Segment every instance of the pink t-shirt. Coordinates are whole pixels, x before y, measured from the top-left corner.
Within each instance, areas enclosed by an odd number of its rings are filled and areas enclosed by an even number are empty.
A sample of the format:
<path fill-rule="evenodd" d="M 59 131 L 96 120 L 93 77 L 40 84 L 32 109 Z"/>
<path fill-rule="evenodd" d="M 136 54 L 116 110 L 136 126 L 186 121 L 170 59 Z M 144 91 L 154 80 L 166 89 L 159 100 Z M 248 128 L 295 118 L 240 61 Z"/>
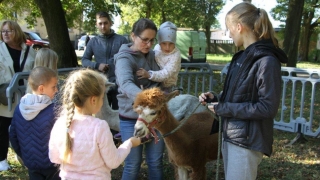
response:
<path fill-rule="evenodd" d="M 73 140 L 73 146 L 71 156 L 70 163 L 67 163 L 60 167 L 60 177 L 64 179 L 77 179 L 86 180 L 111 179 L 111 170 L 117 168 L 124 160 L 131 150 L 132 144 L 130 140 L 126 141 L 117 148 L 114 144 L 112 135 L 109 127 L 106 121 L 87 115 L 75 115 L 69 129 L 69 132 Z M 52 162 L 57 164 L 61 164 L 63 154 L 62 149 L 67 130 L 65 121 L 66 117 L 62 115 L 56 122 L 51 132 L 49 144 L 49 157 Z"/>

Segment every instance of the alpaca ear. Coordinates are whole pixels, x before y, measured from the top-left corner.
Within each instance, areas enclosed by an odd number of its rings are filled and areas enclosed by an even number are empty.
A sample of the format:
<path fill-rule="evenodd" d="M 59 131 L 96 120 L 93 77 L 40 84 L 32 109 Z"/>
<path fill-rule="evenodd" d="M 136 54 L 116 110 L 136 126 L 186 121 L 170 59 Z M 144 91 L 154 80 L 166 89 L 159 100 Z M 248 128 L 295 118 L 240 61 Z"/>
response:
<path fill-rule="evenodd" d="M 175 90 L 171 92 L 167 94 L 166 95 L 166 101 L 168 102 L 173 98 L 176 96 L 177 96 L 181 93 L 180 92 L 179 90 Z"/>

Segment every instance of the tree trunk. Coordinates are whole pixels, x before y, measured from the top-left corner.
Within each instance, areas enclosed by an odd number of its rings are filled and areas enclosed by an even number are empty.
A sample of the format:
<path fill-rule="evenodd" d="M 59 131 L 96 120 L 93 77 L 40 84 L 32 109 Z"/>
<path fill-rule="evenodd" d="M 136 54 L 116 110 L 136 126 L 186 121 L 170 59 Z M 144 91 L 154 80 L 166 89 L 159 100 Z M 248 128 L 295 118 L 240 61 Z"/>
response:
<path fill-rule="evenodd" d="M 166 18 L 167 20 L 166 16 L 166 13 L 164 8 L 162 8 L 160 9 L 161 13 L 161 24 L 167 21 Z M 160 1 L 159 2 L 160 7 L 164 7 L 164 0 L 162 0 Z"/>
<path fill-rule="evenodd" d="M 64 15 L 65 13 L 62 8 L 61 0 L 34 0 L 41 12 L 42 16 L 44 20 L 48 35 L 49 36 L 50 48 L 56 52 L 59 56 L 58 66 L 59 68 L 74 67 L 78 66 L 77 57 L 73 45 L 70 40 L 66 20 Z"/>
<path fill-rule="evenodd" d="M 205 32 L 206 38 L 207 48 L 207 52 L 206 53 L 210 54 L 211 52 L 210 44 L 211 42 L 211 31 L 210 27 L 212 26 L 205 26 Z"/>
<path fill-rule="evenodd" d="M 310 12 L 306 12 L 306 15 L 304 17 L 303 22 L 303 30 L 302 30 L 300 48 L 299 52 L 302 58 L 302 60 L 308 61 L 308 56 L 309 48 L 310 38 L 312 33 L 311 28 L 312 19 L 314 18 L 314 9 L 313 11 L 311 10 Z"/>
<path fill-rule="evenodd" d="M 147 1 L 145 5 L 146 5 L 146 17 L 144 17 L 150 19 L 152 10 L 152 2 L 151 1 Z"/>
<path fill-rule="evenodd" d="M 284 40 L 283 44 L 284 50 L 287 55 L 289 60 L 287 64 L 288 67 L 296 67 L 298 50 L 298 46 L 300 33 L 301 22 L 303 9 L 304 5 L 304 0 L 290 0 L 289 3 L 288 11 L 287 15 L 286 24 L 284 35 Z"/>
<path fill-rule="evenodd" d="M 313 0 L 306 5 L 309 7 L 304 9 L 303 18 L 303 23 L 302 28 L 303 28 L 300 40 L 300 43 L 299 54 L 303 56 L 301 56 L 301 60 L 305 61 L 309 61 L 308 57 L 311 37 L 314 32 L 314 28 L 315 28 L 318 26 L 319 18 L 316 20 L 314 20 L 315 12 L 315 10 L 319 7 L 318 2 L 320 0 Z"/>

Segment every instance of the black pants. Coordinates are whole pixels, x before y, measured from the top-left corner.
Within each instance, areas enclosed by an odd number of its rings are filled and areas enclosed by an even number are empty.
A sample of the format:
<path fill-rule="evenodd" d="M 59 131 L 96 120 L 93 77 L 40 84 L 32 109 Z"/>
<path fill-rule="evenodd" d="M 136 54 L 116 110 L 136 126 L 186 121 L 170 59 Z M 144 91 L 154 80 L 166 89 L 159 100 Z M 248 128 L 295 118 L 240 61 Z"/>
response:
<path fill-rule="evenodd" d="M 7 157 L 9 145 L 9 133 L 8 129 L 11 124 L 11 122 L 12 118 L 11 118 L 0 116 L 0 161 L 2 161 L 6 159 Z"/>
<path fill-rule="evenodd" d="M 118 110 L 119 108 L 118 104 L 117 95 L 118 93 L 116 88 L 114 88 L 110 89 L 107 93 L 107 95 L 110 107 L 114 110 Z"/>
<path fill-rule="evenodd" d="M 29 168 L 28 172 L 29 176 L 29 180 L 61 180 L 61 178 L 59 176 L 59 167 L 55 167 L 55 168 L 46 169 L 42 170 L 30 170 Z"/>

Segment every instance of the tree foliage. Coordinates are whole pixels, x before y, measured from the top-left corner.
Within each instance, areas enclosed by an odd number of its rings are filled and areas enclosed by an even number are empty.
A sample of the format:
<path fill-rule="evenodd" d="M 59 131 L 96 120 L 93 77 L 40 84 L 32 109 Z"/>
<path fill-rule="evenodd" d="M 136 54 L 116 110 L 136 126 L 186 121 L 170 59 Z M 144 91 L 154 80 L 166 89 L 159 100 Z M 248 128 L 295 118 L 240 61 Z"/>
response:
<path fill-rule="evenodd" d="M 174 1 L 168 0 L 133 0 L 125 2 L 121 6 L 123 13 L 123 21 L 120 27 L 120 32 L 124 34 L 130 33 L 130 27 L 132 27 L 133 23 L 140 18 L 148 18 L 153 20 L 158 26 L 162 23 L 166 21 L 170 21 L 174 23 L 181 28 L 190 28 L 196 30 L 203 30 L 206 34 L 208 47 L 209 47 L 211 31 L 210 32 L 211 27 L 218 23 L 215 17 L 220 11 L 224 4 L 224 0 L 178 0 Z"/>
<path fill-rule="evenodd" d="M 106 11 L 112 14 L 118 15 L 121 12 L 119 7 L 113 1 L 97 0 L 15 0 L 14 2 L 10 0 L 0 0 L 0 16 L 4 19 L 18 20 L 16 15 L 27 15 L 25 20 L 28 24 L 28 28 L 32 28 L 36 23 L 36 19 L 41 16 L 44 20 L 48 34 L 50 38 L 50 47 L 57 52 L 60 60 L 58 66 L 61 67 L 73 67 L 77 66 L 77 58 L 73 46 L 70 41 L 70 38 L 68 34 L 68 29 L 73 27 L 81 29 L 83 20 L 87 28 L 86 31 L 94 32 L 96 29 L 94 25 L 95 23 L 95 13 L 98 11 Z"/>
<path fill-rule="evenodd" d="M 270 10 L 272 11 L 271 15 L 274 19 L 283 23 L 285 23 L 285 22 L 287 18 L 287 14 L 288 10 L 289 2 L 288 0 L 277 0 L 277 6 Z"/>
<path fill-rule="evenodd" d="M 215 17 L 223 7 L 226 0 L 177 0 L 173 1 L 169 0 L 50 0 L 55 3 L 60 2 L 61 10 L 53 8 L 49 6 L 42 7 L 39 5 L 50 5 L 49 0 L 42 0 L 45 2 L 40 2 L 40 0 L 0 0 L 0 19 L 8 19 L 17 20 L 17 15 L 27 14 L 26 21 L 30 27 L 34 26 L 37 17 L 43 17 L 47 28 L 50 37 L 56 39 L 69 38 L 64 37 L 67 33 L 67 28 L 78 28 L 84 32 L 95 32 L 95 16 L 96 12 L 103 10 L 115 16 L 122 15 L 122 22 L 117 22 L 121 25 L 118 33 L 123 34 L 129 34 L 132 26 L 135 21 L 143 17 L 152 19 L 158 26 L 165 21 L 171 21 L 181 28 L 185 28 L 197 30 L 202 30 L 206 33 L 208 48 L 210 43 L 210 29 L 218 23 Z M 297 52 L 303 55 L 306 61 L 308 57 L 310 40 L 314 34 L 319 32 L 320 15 L 316 13 L 319 8 L 319 0 L 277 0 L 278 4 L 272 11 L 273 18 L 286 24 L 283 47 L 289 58 L 288 66 L 296 66 Z M 63 54 L 71 49 L 66 47 L 63 40 L 50 40 L 52 48 Z M 62 14 L 55 17 L 45 18 L 43 14 L 56 14 L 58 11 Z M 58 24 L 64 24 L 66 21 L 66 29 L 55 27 Z M 66 66 L 75 65 L 74 61 L 71 65 L 63 60 L 61 66 Z M 46 21 L 52 21 L 57 23 L 54 25 Z M 70 58 L 73 59 L 73 54 L 70 50 Z M 58 41 L 60 46 L 65 48 L 58 48 Z M 299 42 L 299 36 L 296 35 L 301 33 Z M 297 47 L 300 43 L 300 48 Z"/>
<path fill-rule="evenodd" d="M 67 24 L 69 28 L 81 28 L 79 29 L 85 28 L 84 31 L 89 31 L 93 32 L 97 29 L 92 25 L 96 23 L 95 22 L 95 13 L 99 11 L 106 11 L 116 16 L 120 14 L 121 10 L 115 1 L 111 0 L 61 0 L 62 7 Z M 34 0 L 14 0 L 16 1 L 8 0 L 0 0 L 0 16 L 3 19 L 11 19 L 15 20 L 16 18 L 14 14 L 20 15 L 25 14 L 27 15 L 25 20 L 28 24 L 29 28 L 33 28 L 36 23 L 36 19 L 42 16 L 39 7 L 35 4 Z M 49 11 L 51 12 L 56 11 L 50 7 Z"/>
<path fill-rule="evenodd" d="M 18 15 L 19 15 L 25 12 L 29 12 L 33 11 L 32 13 L 35 15 L 39 15 L 38 11 L 32 0 L 19 0 L 15 1 L 9 0 L 1 0 L 0 3 L 0 18 L 3 19 L 8 19 L 17 21 L 18 19 L 17 20 Z M 27 21 L 31 21 L 35 18 L 28 18 Z"/>
<path fill-rule="evenodd" d="M 300 22 L 301 29 L 300 30 L 299 42 L 297 46 L 298 48 L 298 59 L 308 61 L 310 52 L 311 37 L 319 32 L 319 25 L 320 21 L 319 17 L 319 11 L 317 14 L 317 9 L 319 9 L 319 1 L 317 0 L 305 0 L 302 13 L 302 18 Z M 273 18 L 282 22 L 285 22 L 287 18 L 287 14 L 289 6 L 289 2 L 286 0 L 277 0 L 279 4 L 274 8 L 272 10 L 272 14 Z M 296 61 L 296 59 L 289 59 L 289 61 Z M 295 63 L 293 62 L 289 64 L 295 65 Z M 293 14 L 295 16 L 297 15 L 294 11 Z M 290 41 L 291 40 L 287 40 L 286 42 Z M 295 21 L 297 20 L 296 18 Z M 292 25 L 287 25 L 290 26 Z"/>

